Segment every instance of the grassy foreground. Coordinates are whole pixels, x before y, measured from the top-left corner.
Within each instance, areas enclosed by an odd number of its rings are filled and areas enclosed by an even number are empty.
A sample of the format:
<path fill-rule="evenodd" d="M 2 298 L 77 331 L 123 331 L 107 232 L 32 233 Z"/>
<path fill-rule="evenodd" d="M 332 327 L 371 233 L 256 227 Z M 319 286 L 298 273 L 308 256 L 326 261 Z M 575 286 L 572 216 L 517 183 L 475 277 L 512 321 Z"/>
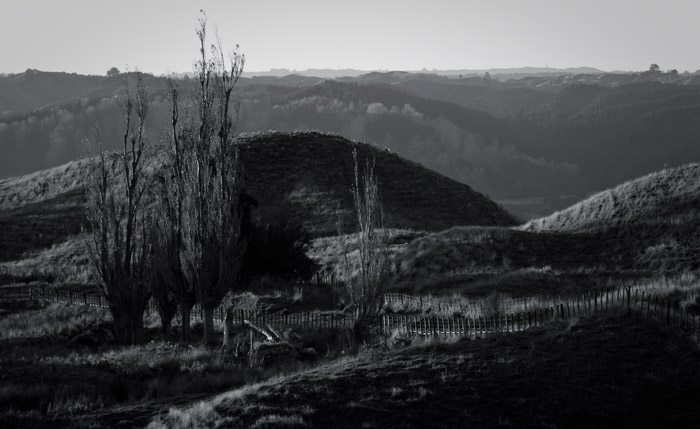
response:
<path fill-rule="evenodd" d="M 359 358 L 339 362 L 298 374 L 238 389 L 183 409 L 171 409 L 169 413 L 155 419 L 149 427 L 250 427 L 254 428 L 291 427 L 377 428 L 394 427 L 438 428 L 477 427 L 698 427 L 700 420 L 697 393 L 700 388 L 700 353 L 697 348 L 658 325 L 631 314 L 620 314 L 564 323 L 557 323 L 546 329 L 537 329 L 518 335 L 505 335 L 479 341 L 462 341 L 451 344 L 430 344 L 397 351 L 363 355 Z"/>

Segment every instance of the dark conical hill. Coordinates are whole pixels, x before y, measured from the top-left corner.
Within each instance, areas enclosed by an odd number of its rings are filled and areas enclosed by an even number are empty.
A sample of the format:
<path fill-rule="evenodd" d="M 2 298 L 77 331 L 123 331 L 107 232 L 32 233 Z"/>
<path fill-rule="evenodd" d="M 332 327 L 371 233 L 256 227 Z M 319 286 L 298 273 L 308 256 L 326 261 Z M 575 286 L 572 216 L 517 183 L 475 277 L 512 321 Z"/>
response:
<path fill-rule="evenodd" d="M 491 200 L 467 186 L 398 156 L 370 145 L 353 142 L 339 136 L 317 133 L 269 133 L 243 138 L 242 153 L 247 189 L 260 203 L 260 213 L 263 218 L 285 216 L 304 222 L 315 235 L 328 235 L 336 233 L 339 212 L 343 214 L 344 231 L 352 231 L 355 227 L 351 189 L 354 184 L 353 148 L 357 149 L 359 165 L 374 159 L 386 227 L 437 231 L 457 225 L 513 225 L 517 222 L 511 215 Z"/>

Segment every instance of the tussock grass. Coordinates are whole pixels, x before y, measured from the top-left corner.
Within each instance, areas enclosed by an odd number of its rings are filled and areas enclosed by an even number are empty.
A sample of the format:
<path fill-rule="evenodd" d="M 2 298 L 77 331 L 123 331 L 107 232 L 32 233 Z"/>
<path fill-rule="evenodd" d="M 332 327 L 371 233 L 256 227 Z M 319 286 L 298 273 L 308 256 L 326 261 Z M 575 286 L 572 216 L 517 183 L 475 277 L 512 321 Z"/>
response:
<path fill-rule="evenodd" d="M 698 222 L 700 215 L 697 209 L 700 198 L 700 164 L 690 164 L 681 167 L 655 172 L 594 195 L 566 209 L 540 219 L 532 220 L 519 228 L 523 230 L 543 232 L 548 231 L 562 232 L 567 231 L 594 231 L 632 223 L 674 225 L 689 222 Z"/>
<path fill-rule="evenodd" d="M 0 271 L 10 278 L 19 280 L 36 278 L 41 279 L 50 279 L 52 283 L 88 285 L 92 281 L 89 257 L 85 245 L 86 235 L 67 236 L 64 241 L 58 242 L 49 247 L 25 254 L 23 258 L 18 260 L 0 263 Z"/>
<path fill-rule="evenodd" d="M 110 320 L 108 310 L 91 307 L 74 306 L 56 303 L 43 308 L 6 316 L 0 319 L 0 339 L 25 338 L 33 338 L 45 336 L 58 336 L 76 332 L 90 324 Z"/>
<path fill-rule="evenodd" d="M 598 237 L 590 236 L 553 233 L 542 234 L 526 232 L 505 228 L 467 227 L 456 227 L 445 231 L 434 233 L 415 239 L 402 251 L 395 255 L 394 262 L 398 267 L 399 279 L 416 279 L 447 274 L 473 274 L 528 273 L 543 273 L 555 271 L 577 271 L 587 267 L 606 269 L 615 269 L 620 265 L 631 266 L 633 260 L 625 255 L 615 258 L 605 259 L 601 257 L 601 249 L 605 244 L 605 240 Z"/>
<path fill-rule="evenodd" d="M 345 234 L 314 239 L 308 255 L 320 265 L 320 273 L 327 279 L 345 280 L 346 272 L 344 267 L 346 252 L 353 272 L 357 270 L 359 252 L 358 247 L 358 233 L 353 233 Z M 402 252 L 411 241 L 426 234 L 426 232 L 403 229 L 382 228 L 378 230 L 378 234 L 383 238 L 386 251 L 390 258 Z"/>
<path fill-rule="evenodd" d="M 267 415 L 260 418 L 251 426 L 252 429 L 274 428 L 283 428 L 306 427 L 310 427 L 301 416 L 294 414 L 286 415 L 270 414 L 272 415 Z"/>
<path fill-rule="evenodd" d="M 77 190 L 52 198 L 5 210 L 0 210 L 0 228 L 3 232 L 3 238 L 0 242 L 0 262 L 22 259 L 30 256 L 32 252 L 36 252 L 62 242 L 68 237 L 79 234 L 84 223 L 84 192 Z"/>
<path fill-rule="evenodd" d="M 92 164 L 92 159 L 81 159 L 56 167 L 22 176 L 4 179 L 0 179 L 0 210 L 15 208 L 25 205 L 49 200 L 67 194 L 74 193 L 83 189 L 87 175 Z"/>

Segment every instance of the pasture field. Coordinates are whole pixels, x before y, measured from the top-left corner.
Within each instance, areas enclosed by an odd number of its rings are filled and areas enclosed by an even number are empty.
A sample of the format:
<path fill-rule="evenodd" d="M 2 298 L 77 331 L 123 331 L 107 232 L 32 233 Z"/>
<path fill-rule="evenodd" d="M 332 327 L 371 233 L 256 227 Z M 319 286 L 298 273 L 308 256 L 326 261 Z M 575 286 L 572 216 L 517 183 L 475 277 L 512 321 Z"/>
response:
<path fill-rule="evenodd" d="M 646 293 L 647 301 L 637 298 L 638 306 L 627 309 L 624 294 L 608 294 L 614 298 L 599 298 L 599 313 L 555 315 L 532 328 L 522 325 L 523 330 L 462 339 L 443 330 L 437 337 L 413 335 L 400 325 L 354 355 L 345 352 L 341 329 L 312 329 L 294 331 L 305 338 L 305 344 L 324 353 L 309 361 L 287 361 L 270 366 L 252 365 L 244 352 L 240 357 L 221 352 L 217 346 L 193 346 L 172 341 L 159 334 L 156 315 L 148 316 L 148 343 L 129 347 L 112 345 L 109 336 L 109 314 L 105 309 L 60 303 L 39 303 L 13 290 L 13 299 L 0 301 L 0 377 L 4 382 L 0 394 L 0 422 L 3 427 L 196 427 L 407 427 L 502 426 L 575 427 L 640 425 L 686 427 L 700 420 L 693 393 L 700 385 L 700 366 L 695 315 L 690 328 L 679 329 L 685 318 L 665 319 L 667 302 L 678 308 L 692 309 L 697 300 L 697 278 L 689 275 L 665 281 L 659 279 L 639 286 Z M 423 297 L 428 314 L 437 312 L 446 297 Z M 386 306 L 397 321 L 420 310 Z M 523 301 L 502 299 L 496 311 L 517 310 Z M 546 306 L 553 299 L 542 296 L 531 298 L 529 307 Z M 250 299 L 251 304 L 272 308 L 273 297 Z M 468 301 L 486 311 L 492 297 Z M 280 294 L 278 304 L 289 306 L 293 303 Z M 201 325 L 194 323 L 195 340 L 201 333 Z M 650 292 L 663 301 L 649 300 Z M 603 307 L 610 300 L 618 305 Z"/>
<path fill-rule="evenodd" d="M 655 323 L 631 313 L 622 312 L 556 323 L 519 334 L 501 335 L 477 341 L 462 340 L 451 343 L 429 343 L 400 350 L 371 353 L 325 365 L 311 370 L 234 390 L 191 406 L 174 408 L 154 419 L 149 427 L 326 427 L 349 428 L 418 427 L 423 428 L 486 427 L 694 427 L 700 420 L 696 391 L 700 386 L 700 353 L 695 346 Z"/>

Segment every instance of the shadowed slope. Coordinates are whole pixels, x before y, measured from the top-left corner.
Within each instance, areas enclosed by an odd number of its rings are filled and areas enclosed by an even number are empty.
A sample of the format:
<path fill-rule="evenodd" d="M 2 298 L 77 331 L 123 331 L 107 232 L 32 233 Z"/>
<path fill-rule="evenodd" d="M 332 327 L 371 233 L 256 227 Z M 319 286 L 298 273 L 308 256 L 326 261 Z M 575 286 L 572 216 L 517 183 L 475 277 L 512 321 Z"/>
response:
<path fill-rule="evenodd" d="M 616 317 L 603 316 L 578 322 L 556 323 L 551 327 L 480 340 L 413 348 L 397 352 L 366 356 L 346 362 L 341 362 L 277 380 L 232 391 L 184 410 L 172 410 L 148 427 L 330 427 L 341 428 L 378 427 L 433 428 L 510 426 L 517 427 L 694 427 L 700 422 L 695 393 L 700 386 L 700 369 L 697 350 L 688 342 L 673 336 L 658 325 L 630 314 Z"/>
<path fill-rule="evenodd" d="M 245 138 L 242 153 L 248 192 L 260 201 L 260 213 L 263 218 L 282 216 L 303 222 L 316 235 L 335 234 L 338 214 L 342 214 L 345 231 L 354 231 L 355 225 L 351 188 L 354 184 L 352 149 L 357 148 L 359 164 L 364 165 L 364 160 L 375 161 L 385 226 L 391 228 L 405 228 L 435 231 L 458 225 L 512 225 L 516 223 L 512 216 L 493 202 L 468 186 L 442 176 L 415 163 L 367 144 L 355 143 L 338 136 L 315 133 L 273 133 Z"/>
<path fill-rule="evenodd" d="M 700 163 L 653 173 L 599 193 L 562 211 L 515 228 L 458 227 L 417 238 L 396 255 L 395 263 L 400 269 L 396 286 L 402 289 L 424 289 L 432 293 L 442 292 L 485 290 L 475 279 L 478 275 L 495 274 L 497 279 L 494 287 L 507 288 L 518 294 L 528 294 L 537 289 L 533 282 L 519 281 L 508 287 L 509 280 L 500 275 L 517 270 L 539 270 L 538 277 L 557 278 L 556 272 L 575 274 L 585 272 L 613 276 L 623 275 L 624 271 L 676 273 L 700 268 Z M 558 280 L 546 289 L 551 293 L 563 293 Z"/>
<path fill-rule="evenodd" d="M 315 133 L 267 133 L 243 138 L 242 152 L 247 192 L 259 202 L 258 214 L 264 222 L 280 218 L 304 224 L 313 235 L 336 234 L 339 213 L 343 218 L 345 232 L 354 231 L 355 225 L 351 188 L 354 184 L 352 148 L 357 147 L 359 162 L 375 159 L 384 213 L 384 222 L 387 227 L 422 229 L 434 231 L 457 225 L 515 225 L 514 218 L 492 201 L 465 185 L 444 177 L 417 164 L 365 144 L 354 143 L 341 137 Z M 0 223 L 9 235 L 3 235 L 3 243 L 0 249 L 0 261 L 14 260 L 31 251 L 41 250 L 79 232 L 84 220 L 84 188 L 91 160 L 79 160 L 49 170 L 0 181 Z M 154 149 L 152 169 L 159 169 L 164 155 Z"/>

